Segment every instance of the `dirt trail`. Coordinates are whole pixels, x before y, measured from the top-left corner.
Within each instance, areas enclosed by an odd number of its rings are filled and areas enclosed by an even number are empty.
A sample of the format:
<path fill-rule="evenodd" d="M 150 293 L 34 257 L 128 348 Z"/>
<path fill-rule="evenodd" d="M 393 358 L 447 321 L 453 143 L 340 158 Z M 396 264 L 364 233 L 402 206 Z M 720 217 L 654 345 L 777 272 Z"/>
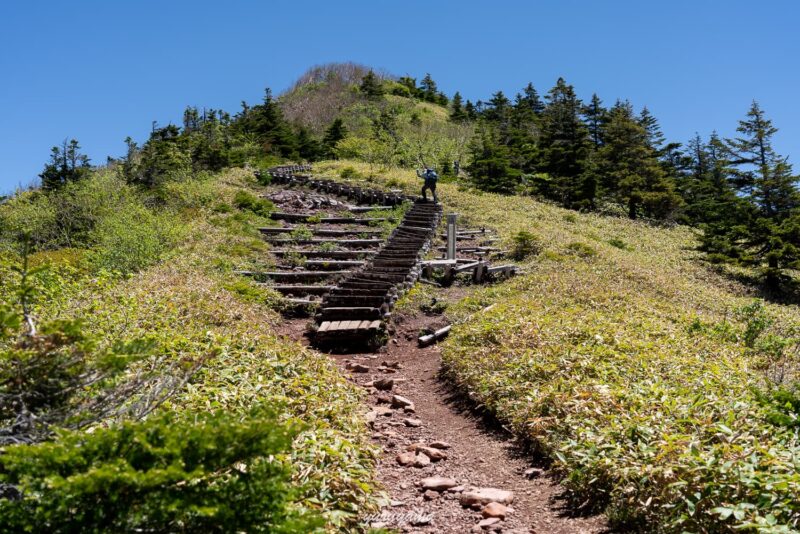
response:
<path fill-rule="evenodd" d="M 457 533 L 499 531 L 510 533 L 591 533 L 608 532 L 606 521 L 602 515 L 582 516 L 571 513 L 563 497 L 564 491 L 544 466 L 536 464 L 505 431 L 475 413 L 438 376 L 441 359 L 438 347 L 418 348 L 416 339 L 420 329 L 426 326 L 441 327 L 443 318 L 420 315 L 395 318 L 395 333 L 383 352 L 341 355 L 331 355 L 354 382 L 367 388 L 369 395 L 363 411 L 384 411 L 386 415 L 378 414 L 371 425 L 373 440 L 382 450 L 377 468 L 378 477 L 392 499 L 381 517 L 372 519 L 373 524 L 407 532 Z M 491 525 L 477 526 L 484 518 L 480 509 L 466 508 L 459 503 L 461 494 L 456 491 L 425 491 L 419 484 L 428 477 L 445 477 L 466 488 L 494 488 L 514 492 L 506 518 Z M 446 458 L 423 467 L 401 466 L 397 458 L 415 443 L 428 443 L 444 442 Z M 299 319 L 286 322 L 282 333 L 300 341 L 308 319 Z M 401 395 L 414 403 L 413 412 L 391 407 L 392 395 Z M 370 385 L 379 379 L 394 379 L 392 390 L 380 391 Z M 420 453 L 405 457 L 416 461 Z"/>

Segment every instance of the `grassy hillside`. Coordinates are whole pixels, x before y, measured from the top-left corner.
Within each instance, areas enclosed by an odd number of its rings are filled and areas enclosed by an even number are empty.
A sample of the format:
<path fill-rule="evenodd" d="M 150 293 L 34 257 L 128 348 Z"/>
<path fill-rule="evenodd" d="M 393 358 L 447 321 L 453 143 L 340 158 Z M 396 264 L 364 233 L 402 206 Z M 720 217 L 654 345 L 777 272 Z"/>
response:
<path fill-rule="evenodd" d="M 279 460 L 290 467 L 292 490 L 288 494 L 291 508 L 322 516 L 329 526 L 347 524 L 358 511 L 370 508 L 372 452 L 367 442 L 359 411 L 361 392 L 346 382 L 326 356 L 309 350 L 272 332 L 280 317 L 273 309 L 274 295 L 233 274 L 232 270 L 260 265 L 266 246 L 255 227 L 269 222 L 255 196 L 259 188 L 250 172 L 231 170 L 218 175 L 167 185 L 160 201 L 129 188 L 112 173 L 102 171 L 77 184 L 71 193 L 74 221 L 87 223 L 87 236 L 80 247 L 49 249 L 46 242 L 29 260 L 35 265 L 49 265 L 48 270 L 35 275 L 36 297 L 34 316 L 40 324 L 59 319 L 79 320 L 83 335 L 93 343 L 90 359 L 119 344 L 144 339 L 149 343 L 147 353 L 117 377 L 111 391 L 121 392 L 144 376 L 145 384 L 113 408 L 122 417 L 107 416 L 91 426 L 101 428 L 114 420 L 130 418 L 130 409 L 175 384 L 174 391 L 156 407 L 154 415 L 170 414 L 195 420 L 208 414 L 223 414 L 226 421 L 246 420 L 253 407 L 264 406 L 275 412 L 279 423 L 301 427 L 290 448 Z M 1 208 L 0 219 L 9 230 L 22 218 L 40 225 L 40 235 L 58 235 L 56 223 L 65 212 L 38 193 L 22 194 Z M 12 242 L 3 241 L 7 245 L 0 260 L 0 303 L 15 303 L 20 279 L 11 268 L 21 264 Z M 108 393 L 109 384 L 92 383 L 66 406 L 77 413 L 83 402 Z M 77 492 L 78 477 L 65 480 L 63 486 Z M 13 338 L 0 340 L 0 351 L 12 350 Z M 210 521 L 222 511 L 205 508 Z M 186 383 L 173 380 L 186 375 Z M 84 214 L 93 213 L 91 222 Z"/>
<path fill-rule="evenodd" d="M 449 313 L 457 324 L 443 348 L 447 375 L 474 399 L 551 457 L 578 501 L 588 506 L 606 507 L 612 520 L 622 524 L 675 531 L 714 531 L 741 528 L 781 533 L 795 528 L 800 517 L 798 455 L 795 433 L 797 403 L 786 392 L 775 394 L 777 387 L 790 388 L 795 367 L 793 326 L 800 318 L 796 307 L 754 303 L 745 288 L 718 274 L 695 253 L 696 234 L 685 227 L 663 228 L 627 220 L 572 212 L 526 198 L 480 194 L 452 184 L 440 184 L 445 209 L 460 212 L 465 225 L 485 225 L 495 228 L 510 247 L 514 234 L 525 229 L 537 235 L 541 252 L 524 263 L 527 274 L 496 286 L 479 288 Z M 414 192 L 419 184 L 411 171 L 377 168 L 357 162 L 336 162 L 317 166 L 332 175 L 349 166 L 370 180 Z"/>

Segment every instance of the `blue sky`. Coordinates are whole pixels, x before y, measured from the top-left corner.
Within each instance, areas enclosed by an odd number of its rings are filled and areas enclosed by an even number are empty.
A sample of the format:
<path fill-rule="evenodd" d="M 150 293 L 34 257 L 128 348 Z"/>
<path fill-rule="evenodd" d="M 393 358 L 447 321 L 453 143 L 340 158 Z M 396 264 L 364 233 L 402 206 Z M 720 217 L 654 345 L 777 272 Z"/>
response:
<path fill-rule="evenodd" d="M 259 102 L 266 85 L 280 93 L 310 65 L 336 61 L 354 61 L 419 78 L 429 71 L 447 94 L 459 90 L 467 99 L 484 99 L 500 88 L 510 96 L 531 80 L 542 94 L 562 75 L 585 100 L 595 91 L 608 104 L 625 97 L 639 107 L 647 105 L 660 121 L 669 140 L 686 141 L 696 130 L 704 135 L 715 129 L 730 136 L 753 99 L 757 99 L 780 129 L 775 143 L 780 152 L 798 157 L 800 146 L 800 36 L 800 4 L 789 1 L 674 1 L 667 2 L 578 0 L 463 2 L 425 1 L 225 1 L 141 0 L 137 2 L 28 0 L 0 3 L 0 192 L 35 181 L 53 145 L 68 137 L 77 138 L 94 162 L 103 163 L 107 155 L 122 155 L 126 135 L 144 141 L 152 123 L 178 122 L 186 104 L 237 111 L 240 101 Z"/>

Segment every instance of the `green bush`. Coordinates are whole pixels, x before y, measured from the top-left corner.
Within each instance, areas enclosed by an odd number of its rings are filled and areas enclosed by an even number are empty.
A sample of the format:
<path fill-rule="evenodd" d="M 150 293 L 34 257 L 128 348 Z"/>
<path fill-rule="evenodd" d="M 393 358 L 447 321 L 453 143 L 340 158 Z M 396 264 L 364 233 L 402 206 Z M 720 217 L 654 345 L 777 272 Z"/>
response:
<path fill-rule="evenodd" d="M 361 177 L 361 175 L 355 168 L 351 167 L 345 167 L 340 170 L 340 177 L 344 179 L 356 179 Z"/>
<path fill-rule="evenodd" d="M 541 245 L 539 239 L 533 234 L 525 230 L 521 230 L 512 236 L 513 246 L 511 253 L 511 257 L 516 260 L 523 260 L 533 255 L 535 255 L 541 252 Z"/>
<path fill-rule="evenodd" d="M 266 199 L 261 199 L 249 192 L 244 190 L 239 190 L 234 197 L 234 206 L 243 211 L 248 211 L 262 217 L 268 218 L 275 208 L 274 204 L 270 201 Z"/>
<path fill-rule="evenodd" d="M 588 258 L 593 257 L 597 255 L 597 251 L 592 247 L 584 243 L 580 242 L 573 242 L 568 244 L 566 248 L 568 252 L 577 256 L 581 258 Z"/>
<path fill-rule="evenodd" d="M 124 273 L 132 273 L 157 262 L 170 249 L 176 244 L 184 233 L 185 227 L 169 212 L 155 213 L 140 204 L 131 204 L 99 221 L 92 233 L 92 239 L 97 245 L 89 254 L 92 264 L 95 268 Z"/>
<path fill-rule="evenodd" d="M 607 241 L 612 246 L 621 250 L 628 250 L 629 246 L 622 240 L 618 238 L 613 238 Z"/>
<path fill-rule="evenodd" d="M 0 482 L 14 486 L 18 498 L 0 498 L 0 523 L 6 531 L 21 532 L 230 532 L 307 532 L 320 525 L 319 519 L 293 512 L 289 504 L 296 494 L 290 485 L 290 473 L 286 459 L 298 428 L 278 423 L 272 415 L 262 410 L 254 410 L 242 419 L 233 418 L 226 412 L 199 413 L 185 416 L 170 414 L 159 415 L 142 422 L 127 422 L 107 428 L 98 427 L 92 432 L 63 432 L 55 442 L 32 445 L 17 445 L 6 448 L 0 459 Z"/>

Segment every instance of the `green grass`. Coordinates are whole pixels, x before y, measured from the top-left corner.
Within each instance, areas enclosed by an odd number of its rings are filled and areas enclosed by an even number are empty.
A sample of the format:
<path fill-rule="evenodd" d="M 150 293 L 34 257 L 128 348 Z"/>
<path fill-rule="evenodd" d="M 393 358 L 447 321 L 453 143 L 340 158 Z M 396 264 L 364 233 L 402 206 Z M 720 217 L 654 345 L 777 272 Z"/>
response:
<path fill-rule="evenodd" d="M 447 209 L 462 214 L 462 226 L 486 226 L 496 229 L 505 246 L 513 249 L 514 239 L 522 231 L 536 235 L 543 251 L 521 262 L 528 274 L 497 285 L 477 289 L 446 313 L 456 323 L 442 350 L 447 378 L 553 460 L 574 500 L 607 512 L 612 523 L 651 532 L 795 531 L 800 520 L 800 451 L 791 425 L 778 425 L 763 398 L 782 398 L 773 393 L 776 362 L 797 368 L 790 350 L 772 354 L 770 336 L 785 335 L 796 339 L 792 325 L 800 322 L 797 307 L 772 304 L 739 312 L 753 301 L 748 289 L 713 271 L 696 250 L 696 232 L 684 227 L 659 228 L 623 219 L 571 212 L 527 198 L 479 194 L 456 184 L 440 184 L 440 196 Z M 398 184 L 411 193 L 419 186 L 413 171 L 391 168 L 375 171 L 377 182 Z M 768 317 L 759 342 L 748 342 L 762 312 Z M 349 161 L 320 164 L 332 173 L 339 164 L 361 171 L 369 166 Z M 407 305 L 417 300 L 410 292 Z"/>
<path fill-rule="evenodd" d="M 330 528 L 353 526 L 357 513 L 374 509 L 377 492 L 373 479 L 374 455 L 360 411 L 363 392 L 346 381 L 328 356 L 309 350 L 274 333 L 282 319 L 273 309 L 279 296 L 233 274 L 232 270 L 257 268 L 263 261 L 265 247 L 254 228 L 265 222 L 257 187 L 245 170 L 230 170 L 201 184 L 184 184 L 172 197 L 174 203 L 152 212 L 165 229 L 180 223 L 182 239 L 170 241 L 170 247 L 147 256 L 124 276 L 102 268 L 90 260 L 97 251 L 126 249 L 107 245 L 103 239 L 87 251 L 68 249 L 39 252 L 33 257 L 36 263 L 49 263 L 52 267 L 38 279 L 40 297 L 35 308 L 37 318 L 79 318 L 100 347 L 144 337 L 153 340 L 158 348 L 154 355 L 139 364 L 160 371 L 167 380 L 173 367 L 201 365 L 191 381 L 158 410 L 186 415 L 222 411 L 232 418 L 243 418 L 256 404 L 273 407 L 281 421 L 302 423 L 305 430 L 295 438 L 290 454 L 293 484 L 298 493 L 291 506 L 321 513 Z M 15 256 L 11 250 L 0 251 L 0 301 L 11 301 L 15 275 L 9 270 Z M 133 222 L 127 230 L 115 222 L 109 235 L 139 235 Z M 110 214 L 94 226 L 101 229 L 115 218 Z M 216 210 L 220 203 L 238 206 L 239 210 Z"/>

